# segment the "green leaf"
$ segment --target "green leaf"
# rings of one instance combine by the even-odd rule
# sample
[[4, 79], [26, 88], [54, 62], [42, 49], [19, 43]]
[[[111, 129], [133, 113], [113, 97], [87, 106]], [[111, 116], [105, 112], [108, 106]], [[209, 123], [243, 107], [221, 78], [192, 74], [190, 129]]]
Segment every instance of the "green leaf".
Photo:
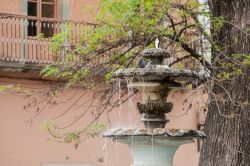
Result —
[[46, 67], [41, 70], [40, 75], [42, 75], [44, 77], [57, 76], [58, 73], [59, 75], [59, 71], [58, 67], [57, 67], [53, 65], [47, 65]]
[[87, 132], [87, 134], [91, 136], [91, 137], [95, 137], [99, 136], [100, 132], [104, 130], [105, 128], [106, 130], [106, 126], [103, 124], [93, 124], [89, 126]]

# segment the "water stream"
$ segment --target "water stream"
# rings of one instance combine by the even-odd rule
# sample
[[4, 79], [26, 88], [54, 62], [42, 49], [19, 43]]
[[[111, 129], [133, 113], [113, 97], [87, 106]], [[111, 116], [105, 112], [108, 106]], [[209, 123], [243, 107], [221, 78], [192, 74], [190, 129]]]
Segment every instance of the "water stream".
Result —
[[104, 166], [107, 166], [108, 156], [109, 148], [108, 150], [109, 146], [108, 147], [109, 140], [107, 139], [105, 139], [105, 142], [103, 147], [104, 157]]
[[132, 86], [133, 80], [134, 82], [134, 77], [128, 77], [126, 78], [125, 78], [127, 85], [127, 89], [128, 93], [127, 98], [128, 96], [127, 107], [128, 111], [127, 109], [128, 119], [126, 120], [128, 120], [125, 127], [130, 128], [132, 128], [136, 127], [137, 122], [138, 120], [136, 115], [137, 115], [136, 109], [133, 108], [134, 91], [134, 90]]
[[132, 85], [134, 77], [126, 77], [125, 79], [127, 84], [128, 96], [128, 107], [132, 107], [133, 105], [132, 96], [134, 95], [134, 91]]
[[118, 83], [118, 94], [119, 102], [118, 100], [119, 108], [119, 118], [120, 120], [120, 116], [122, 107], [121, 92], [121, 79], [119, 78], [117, 79]]
[[120, 165], [117, 163], [119, 163], [119, 159], [118, 156], [119, 158], [118, 151], [119, 153], [118, 144], [118, 139], [116, 135], [115, 140], [115, 166], [116, 166]]
[[[146, 101], [145, 88], [145, 86], [143, 86], [142, 89], [142, 100], [144, 104]], [[137, 78], [139, 82], [140, 83], [144, 85], [144, 78], [142, 77], [137, 76]]]
[[154, 137], [152, 133], [151, 144], [151, 154], [152, 152], [151, 156], [152, 154], [151, 158], [152, 164], [151, 162], [152, 166], [153, 166], [154, 162]]

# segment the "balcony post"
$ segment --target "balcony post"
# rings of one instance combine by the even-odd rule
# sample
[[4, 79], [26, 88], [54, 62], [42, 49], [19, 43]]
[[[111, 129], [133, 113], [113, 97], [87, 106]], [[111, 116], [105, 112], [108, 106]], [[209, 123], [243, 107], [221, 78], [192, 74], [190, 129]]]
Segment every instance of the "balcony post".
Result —
[[[20, 39], [21, 48], [20, 61], [21, 63], [25, 63], [26, 59], [27, 49], [28, 45], [27, 44], [27, 34], [28, 36], [27, 31], [28, 23], [27, 18], [21, 18], [20, 21], [20, 33], [21, 41]], [[27, 15], [28, 5], [28, 1], [26, 0], [20, 0], [21, 2], [21, 9], [22, 15]]]
[[28, 48], [27, 41], [27, 30], [28, 22], [26, 18], [22, 18], [20, 21], [21, 27], [20, 25], [20, 29], [21, 41], [20, 39], [21, 45], [21, 52], [20, 61], [21, 63], [25, 63], [26, 59], [26, 56], [28, 52], [27, 51], [27, 46]]

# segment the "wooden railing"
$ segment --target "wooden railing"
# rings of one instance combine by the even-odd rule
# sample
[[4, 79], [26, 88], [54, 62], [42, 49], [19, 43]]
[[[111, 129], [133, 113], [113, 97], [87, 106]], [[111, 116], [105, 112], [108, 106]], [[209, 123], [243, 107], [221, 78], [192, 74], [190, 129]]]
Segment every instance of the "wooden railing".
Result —
[[[41, 18], [8, 14], [0, 13], [0, 62], [14, 62], [26, 64], [49, 64], [57, 62], [66, 62], [68, 57], [67, 53], [71, 49], [75, 47], [76, 43], [79, 43], [80, 37], [81, 36], [86, 33], [86, 28], [95, 28], [96, 25], [88, 23], [82, 22], [78, 22], [67, 20], [61, 20], [45, 18]], [[167, 64], [175, 64], [170, 67], [179, 68], [195, 68], [199, 67], [199, 63], [190, 62], [190, 59], [184, 59], [184, 64], [182, 60], [182, 62], [174, 63], [179, 57], [174, 56], [168, 59]], [[69, 34], [66, 40], [56, 52], [51, 46], [52, 44], [52, 36], [61, 32], [67, 32]], [[105, 62], [109, 59], [107, 55], [101, 55], [90, 63], [97, 64], [101, 62]], [[79, 55], [79, 57], [74, 56], [73, 62], [78, 63], [78, 64], [84, 62], [84, 58]], [[189, 65], [182, 66], [186, 64]], [[181, 59], [182, 55], [179, 59]]]
[[[31, 17], [27, 16], [15, 15], [0, 13], [0, 61], [30, 63], [45, 64], [57, 62], [65, 60], [66, 51], [76, 43], [80, 40], [79, 35], [83, 33], [86, 27], [90, 28], [94, 28], [94, 24], [85, 23], [83, 22], [65, 21], [55, 19], [43, 18]], [[67, 31], [70, 37], [66, 39], [64, 43], [61, 47], [60, 51], [55, 51], [51, 46], [51, 39], [52, 35]]]

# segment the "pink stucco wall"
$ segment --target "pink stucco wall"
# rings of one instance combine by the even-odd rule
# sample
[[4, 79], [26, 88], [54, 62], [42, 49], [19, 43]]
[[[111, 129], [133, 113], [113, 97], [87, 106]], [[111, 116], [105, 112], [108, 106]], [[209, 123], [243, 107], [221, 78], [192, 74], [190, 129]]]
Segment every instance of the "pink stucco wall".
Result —
[[21, 14], [21, 5], [20, 0], [1, 0], [0, 3], [0, 13], [4, 13], [17, 14]]
[[[78, 21], [93, 22], [94, 18], [94, 16], [96, 13], [98, 9], [99, 3], [100, 0], [68, 0], [68, 3], [64, 3], [69, 6], [69, 16], [67, 19]], [[21, 15], [25, 13], [22, 13], [22, 5], [21, 1], [23, 0], [1, 0], [0, 3], [0, 13], [16, 14]], [[59, 19], [60, 17], [60, 13], [62, 0], [57, 0], [57, 5], [58, 3], [57, 9], [57, 13]]]
[[89, 22], [93, 22], [95, 14], [96, 14], [99, 5], [99, 1], [101, 0], [73, 0], [70, 5], [71, 10], [70, 11], [70, 16], [72, 20], [82, 21], [83, 20]]
[[[81, 105], [90, 98], [92, 93], [87, 93], [76, 103], [74, 103], [83, 92], [81, 89], [73, 88], [61, 95], [56, 101], [61, 103], [53, 107], [48, 106], [31, 123], [30, 120], [36, 113], [34, 109], [28, 111], [24, 111], [24, 106], [31, 101], [34, 96], [38, 101], [44, 97], [41, 95], [36, 95], [28, 98], [19, 93], [9, 92], [4, 92], [0, 93], [0, 128], [1, 132], [0, 139], [0, 166], [41, 166], [41, 163], [49, 162], [56, 163], [88, 163], [96, 165], [104, 165], [103, 161], [105, 157], [105, 153], [103, 149], [105, 141], [102, 137], [85, 139], [80, 145], [78, 149], [74, 149], [73, 145], [48, 140], [49, 135], [45, 132], [39, 129], [40, 124], [45, 120], [55, 117], [67, 109], [73, 103], [75, 104], [68, 113], [61, 118], [56, 120], [58, 124], [62, 126], [72, 121], [74, 117], [84, 111], [87, 105]], [[189, 91], [182, 93], [178, 92], [170, 95], [171, 100], [175, 103], [174, 110], [168, 116], [171, 122], [166, 125], [170, 128], [196, 128], [199, 117], [202, 113], [202, 102], [206, 100], [206, 95]], [[134, 105], [130, 108], [126, 102], [122, 107], [119, 117], [118, 110], [114, 110], [110, 115], [111, 127], [123, 126], [132, 127], [140, 127], [139, 116]], [[130, 152], [126, 145], [116, 144], [108, 142], [109, 152], [107, 156], [107, 166], [129, 166], [131, 162]], [[198, 161], [197, 143], [183, 145], [177, 152], [174, 161], [175, 166], [196, 166]], [[0, 77], [0, 84], [17, 84], [35, 91], [46, 90], [50, 85], [41, 81], [18, 80]], [[90, 113], [95, 109], [89, 110], [87, 114], [76, 124], [72, 126], [69, 130], [81, 129], [82, 127], [87, 125], [94, 116]], [[107, 124], [107, 116], [104, 114], [100, 121]], [[187, 108], [192, 102], [192, 107], [189, 111]], [[74, 98], [70, 99], [74, 93], [77, 93]], [[117, 159], [122, 162], [116, 163]]]

